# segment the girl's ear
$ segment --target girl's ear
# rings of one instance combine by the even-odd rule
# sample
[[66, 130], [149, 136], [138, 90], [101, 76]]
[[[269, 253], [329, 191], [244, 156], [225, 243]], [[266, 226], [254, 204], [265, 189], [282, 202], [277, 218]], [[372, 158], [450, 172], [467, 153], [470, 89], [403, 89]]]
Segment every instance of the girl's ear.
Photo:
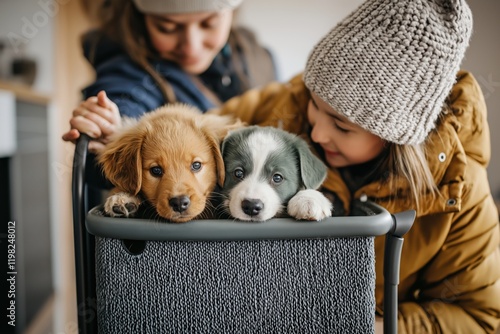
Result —
[[297, 151], [299, 159], [300, 171], [302, 182], [306, 189], [318, 189], [321, 185], [325, 179], [327, 175], [327, 168], [325, 164], [317, 157], [312, 153], [309, 147], [306, 142], [301, 139], [297, 141]]
[[117, 187], [121, 190], [134, 195], [138, 194], [141, 188], [142, 182], [142, 168], [141, 149], [145, 134], [144, 130], [137, 127], [133, 127], [116, 136], [111, 142], [107, 144], [98, 157], [98, 161], [101, 166], [106, 177]]

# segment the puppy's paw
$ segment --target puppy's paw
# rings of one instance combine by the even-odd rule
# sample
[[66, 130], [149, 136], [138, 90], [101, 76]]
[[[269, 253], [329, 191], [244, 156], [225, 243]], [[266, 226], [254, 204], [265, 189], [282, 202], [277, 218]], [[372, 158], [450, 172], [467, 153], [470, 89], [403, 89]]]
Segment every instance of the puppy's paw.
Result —
[[320, 191], [310, 189], [300, 191], [293, 197], [290, 200], [287, 207], [288, 214], [294, 218], [300, 220], [318, 221], [331, 216], [332, 212], [332, 204]]
[[127, 193], [123, 192], [119, 192], [107, 198], [104, 206], [104, 210], [106, 214], [112, 217], [122, 217], [126, 218], [129, 217], [133, 217], [137, 211], [141, 203], [140, 199]]

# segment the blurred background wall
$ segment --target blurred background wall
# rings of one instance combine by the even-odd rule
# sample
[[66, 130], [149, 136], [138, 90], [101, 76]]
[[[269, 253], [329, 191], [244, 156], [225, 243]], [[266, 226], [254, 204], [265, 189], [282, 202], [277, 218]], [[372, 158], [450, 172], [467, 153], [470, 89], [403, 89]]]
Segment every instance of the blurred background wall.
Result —
[[[24, 246], [47, 251], [49, 258], [44, 258], [42, 270], [50, 271], [51, 283], [42, 287], [49, 297], [42, 293], [32, 315], [19, 317], [24, 325], [18, 327], [19, 332], [34, 333], [76, 333], [76, 307], [74, 297], [74, 283], [71, 204], [70, 195], [73, 144], [63, 143], [60, 137], [69, 127], [68, 121], [72, 111], [80, 99], [80, 91], [92, 78], [92, 72], [82, 57], [78, 41], [79, 35], [91, 25], [84, 15], [80, 0], [1, 0], [0, 5], [0, 39], [4, 45], [0, 54], [0, 90], [13, 91], [19, 107], [28, 104], [40, 110], [40, 118], [21, 118], [22, 123], [34, 127], [47, 123], [47, 132], [39, 139], [47, 142], [46, 156], [46, 172], [38, 177], [39, 169], [35, 164], [28, 171], [38, 178], [47, 178], [47, 200], [50, 211], [48, 221], [43, 220], [31, 222], [39, 224], [48, 231], [46, 242], [40, 244], [40, 238], [28, 243], [29, 235], [24, 237]], [[286, 80], [303, 69], [309, 52], [317, 41], [336, 23], [360, 4], [362, 0], [338, 0], [334, 1], [316, 0], [246, 0], [239, 11], [238, 19], [242, 24], [253, 29], [259, 38], [274, 53], [281, 80]], [[489, 169], [489, 178], [492, 192], [500, 198], [500, 132], [496, 130], [500, 125], [500, 44], [497, 36], [500, 29], [500, 2], [491, 0], [468, 0], [474, 15], [474, 34], [462, 67], [473, 72], [482, 87], [489, 109], [492, 149], [492, 159]], [[20, 78], [10, 74], [10, 65], [13, 59], [24, 60], [26, 64], [36, 63], [36, 75], [31, 86], [19, 85]], [[17, 204], [21, 218], [23, 209], [28, 212], [34, 208]], [[20, 294], [26, 307], [33, 297]], [[18, 179], [26, 186], [26, 175], [19, 175]], [[29, 261], [20, 261], [19, 266], [29, 266]], [[4, 105], [0, 105], [0, 114], [3, 120]], [[12, 174], [7, 181], [14, 185]], [[31, 254], [28, 249], [24, 254]]]

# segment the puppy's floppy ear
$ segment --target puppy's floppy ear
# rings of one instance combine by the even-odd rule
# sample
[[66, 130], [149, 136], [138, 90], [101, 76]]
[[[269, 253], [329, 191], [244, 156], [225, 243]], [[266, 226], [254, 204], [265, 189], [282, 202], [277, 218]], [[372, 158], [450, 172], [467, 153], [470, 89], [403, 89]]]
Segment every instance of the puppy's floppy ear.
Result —
[[199, 126], [209, 130], [216, 138], [220, 141], [231, 131], [245, 126], [245, 124], [238, 119], [228, 115], [223, 116], [212, 114], [203, 114], [199, 119]]
[[296, 146], [299, 159], [300, 170], [302, 182], [306, 189], [318, 189], [321, 185], [326, 177], [327, 173], [327, 168], [325, 164], [317, 157], [312, 153], [309, 147], [305, 141], [299, 138], [296, 139], [299, 139]]
[[221, 151], [220, 148], [220, 140], [214, 137], [213, 134], [207, 133], [205, 133], [207, 139], [210, 144], [212, 150], [216, 165], [217, 177], [217, 184], [222, 187], [224, 183], [225, 177], [225, 171], [224, 164]]
[[245, 125], [241, 121], [230, 116], [221, 116], [213, 114], [205, 114], [200, 116], [197, 123], [199, 127], [203, 129], [214, 153], [217, 171], [217, 182], [219, 186], [223, 186], [225, 178], [225, 171], [224, 164], [220, 147], [221, 142], [230, 131], [243, 127]]
[[98, 155], [98, 162], [102, 167], [105, 175], [110, 181], [114, 185], [122, 190], [134, 195], [138, 194], [141, 188], [142, 180], [142, 168], [141, 149], [145, 134], [145, 130], [138, 127], [133, 127], [126, 130], [114, 138], [111, 142], [107, 144], [103, 151]]

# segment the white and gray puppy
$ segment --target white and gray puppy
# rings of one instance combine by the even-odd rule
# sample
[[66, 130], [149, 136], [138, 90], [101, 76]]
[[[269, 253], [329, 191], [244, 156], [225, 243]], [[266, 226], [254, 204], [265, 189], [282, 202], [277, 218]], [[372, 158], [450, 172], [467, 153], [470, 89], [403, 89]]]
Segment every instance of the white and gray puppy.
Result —
[[322, 193], [316, 190], [323, 183], [328, 170], [322, 161], [312, 154], [306, 142], [299, 137], [279, 129], [271, 127], [264, 127], [252, 126], [230, 132], [223, 141], [221, 150], [225, 166], [225, 179], [222, 189], [222, 205], [225, 211], [236, 219], [248, 221], [264, 221], [279, 215], [286, 214], [297, 219], [306, 220], [319, 220], [331, 216], [332, 204]]

